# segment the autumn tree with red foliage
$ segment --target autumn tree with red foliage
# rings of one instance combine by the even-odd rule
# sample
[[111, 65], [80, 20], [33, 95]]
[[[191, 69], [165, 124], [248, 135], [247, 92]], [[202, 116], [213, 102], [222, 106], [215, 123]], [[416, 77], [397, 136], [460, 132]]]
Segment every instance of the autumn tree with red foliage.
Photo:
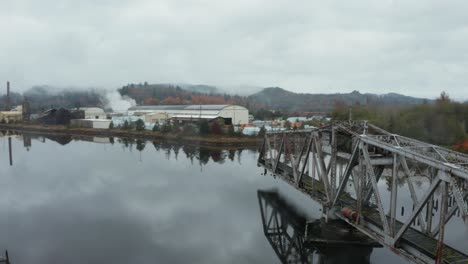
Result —
[[144, 104], [147, 105], [157, 105], [159, 102], [160, 101], [156, 98], [150, 97], [152, 98], [145, 98], [144, 100]]
[[218, 134], [216, 135], [222, 134], [222, 130], [220, 124], [216, 121], [214, 121], [211, 125], [211, 130], [212, 134]]

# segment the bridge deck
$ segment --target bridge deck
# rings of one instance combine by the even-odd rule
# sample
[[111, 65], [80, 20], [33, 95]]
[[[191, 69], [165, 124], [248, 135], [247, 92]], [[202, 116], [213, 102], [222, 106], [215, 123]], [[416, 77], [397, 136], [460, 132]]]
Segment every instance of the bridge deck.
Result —
[[[277, 175], [297, 189], [311, 196], [315, 200], [323, 205], [327, 200], [327, 199], [324, 187], [322, 183], [306, 175], [303, 179], [303, 186], [299, 187], [295, 185], [292, 168], [279, 162], [276, 175]], [[432, 259], [436, 259], [436, 254], [438, 241], [433, 238], [428, 236], [421, 232], [410, 227], [402, 236], [401, 240], [415, 248], [416, 248], [422, 253]], [[453, 248], [447, 245], [445, 245], [442, 250], [443, 262], [449, 264], [462, 264], [460, 263], [468, 264], [468, 255]], [[382, 225], [379, 213], [376, 209], [370, 207], [362, 208], [363, 218], [364, 220], [382, 228]], [[346, 194], [343, 194], [340, 199], [340, 202], [343, 207], [349, 207], [356, 210], [357, 200]], [[266, 168], [272, 170], [272, 166], [263, 160], [259, 160], [259, 163]], [[403, 226], [403, 223], [396, 221], [397, 230]], [[387, 217], [389, 222], [391, 220]]]

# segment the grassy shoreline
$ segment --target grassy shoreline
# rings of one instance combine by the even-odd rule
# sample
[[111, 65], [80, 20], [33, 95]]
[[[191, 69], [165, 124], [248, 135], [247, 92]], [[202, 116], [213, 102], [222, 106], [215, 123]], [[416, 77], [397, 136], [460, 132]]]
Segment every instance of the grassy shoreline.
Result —
[[216, 146], [256, 147], [260, 145], [262, 141], [262, 139], [258, 137], [216, 135], [207, 135], [203, 136], [195, 135], [186, 135], [171, 133], [164, 134], [160, 132], [146, 131], [123, 130], [119, 129], [105, 129], [83, 128], [68, 128], [65, 126], [51, 126], [41, 125], [19, 124], [0, 124], [0, 130], [13, 130], [21, 132], [28, 132], [44, 134], [63, 135], [79, 135], [103, 137], [113, 137], [148, 140], [162, 140], [193, 145]]

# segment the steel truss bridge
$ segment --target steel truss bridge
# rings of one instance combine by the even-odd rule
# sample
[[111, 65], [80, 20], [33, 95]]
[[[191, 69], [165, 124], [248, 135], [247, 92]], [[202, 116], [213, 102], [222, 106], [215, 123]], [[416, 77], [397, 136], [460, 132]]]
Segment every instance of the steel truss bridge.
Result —
[[[466, 200], [468, 196], [468, 156], [451, 150], [388, 132], [365, 121], [354, 121], [350, 122], [335, 122], [323, 127], [310, 130], [297, 130], [266, 133], [258, 160], [258, 164], [304, 193], [323, 206], [324, 215], [329, 219], [339, 218], [369, 237], [409, 260], [416, 263], [468, 263], [468, 245], [457, 245], [457, 249], [444, 243], [445, 227], [461, 218], [466, 224], [468, 220], [468, 208]], [[413, 208], [407, 215], [397, 216], [397, 206], [404, 204], [408, 195]], [[415, 187], [415, 181], [424, 181], [428, 183]], [[388, 188], [379, 188], [385, 178]]]

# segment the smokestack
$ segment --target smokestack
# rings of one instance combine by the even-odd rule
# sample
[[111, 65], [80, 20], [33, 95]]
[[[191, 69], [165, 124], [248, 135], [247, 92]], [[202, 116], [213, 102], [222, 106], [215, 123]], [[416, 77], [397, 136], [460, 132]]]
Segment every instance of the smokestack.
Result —
[[11, 82], [7, 81], [7, 87], [6, 102], [5, 110], [8, 111], [10, 111], [11, 107], [10, 109], [10, 83]]

